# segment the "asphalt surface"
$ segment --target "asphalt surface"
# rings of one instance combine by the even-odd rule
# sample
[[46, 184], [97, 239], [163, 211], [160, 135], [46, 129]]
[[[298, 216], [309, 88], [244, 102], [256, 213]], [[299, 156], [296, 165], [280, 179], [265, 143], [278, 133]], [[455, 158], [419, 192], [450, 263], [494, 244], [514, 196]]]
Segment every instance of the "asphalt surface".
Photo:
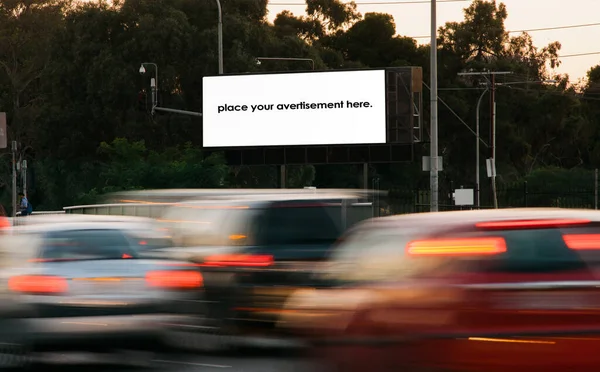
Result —
[[83, 370], [87, 372], [101, 372], [105, 371], [118, 372], [152, 371], [161, 372], [189, 371], [266, 372], [302, 372], [306, 371], [327, 372], [321, 364], [305, 356], [296, 353], [276, 351], [244, 351], [226, 355], [209, 355], [176, 353], [145, 355], [111, 354], [62, 354], [58, 353], [41, 357], [32, 370], [48, 372], [52, 371], [71, 372], [79, 372]]

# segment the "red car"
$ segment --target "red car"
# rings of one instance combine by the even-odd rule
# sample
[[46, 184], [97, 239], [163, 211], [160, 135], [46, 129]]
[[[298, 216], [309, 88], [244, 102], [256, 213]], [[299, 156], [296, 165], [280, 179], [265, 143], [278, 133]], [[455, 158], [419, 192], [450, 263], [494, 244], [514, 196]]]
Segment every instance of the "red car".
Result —
[[335, 249], [327, 269], [318, 274], [322, 287], [297, 291], [288, 300], [280, 326], [315, 342], [314, 351], [338, 371], [454, 371], [459, 372], [532, 371], [592, 371], [600, 368], [600, 213], [596, 211], [553, 209], [507, 209], [503, 210], [446, 212], [388, 217], [366, 221], [348, 233]]

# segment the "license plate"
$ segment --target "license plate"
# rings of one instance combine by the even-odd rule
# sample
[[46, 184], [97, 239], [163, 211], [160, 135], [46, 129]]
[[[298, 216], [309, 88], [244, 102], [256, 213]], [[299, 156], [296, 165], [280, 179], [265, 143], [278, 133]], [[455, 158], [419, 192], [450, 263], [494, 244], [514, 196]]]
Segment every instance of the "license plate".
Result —
[[286, 296], [293, 292], [296, 288], [290, 287], [279, 287], [281, 288], [276, 287], [260, 288], [261, 287], [253, 289], [253, 294], [257, 296], [275, 296], [279, 297], [282, 296]]
[[75, 280], [85, 283], [82, 289], [88, 294], [114, 294], [133, 293], [140, 289], [139, 285], [140, 281], [139, 279], [134, 279], [126, 278], [128, 279], [116, 278], [84, 278]]
[[204, 279], [207, 286], [216, 286], [220, 287], [227, 286], [234, 282], [235, 277], [235, 273], [217, 272], [213, 272], [205, 275]]

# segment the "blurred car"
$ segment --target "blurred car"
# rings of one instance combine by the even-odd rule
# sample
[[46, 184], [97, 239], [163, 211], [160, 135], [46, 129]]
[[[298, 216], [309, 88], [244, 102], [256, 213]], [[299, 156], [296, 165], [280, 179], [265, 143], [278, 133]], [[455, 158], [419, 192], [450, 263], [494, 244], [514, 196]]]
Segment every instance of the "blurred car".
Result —
[[[18, 338], [19, 342], [10, 353], [14, 356], [41, 352], [72, 351], [155, 350], [164, 346], [163, 326], [171, 322], [181, 322], [180, 318], [201, 312], [198, 293], [202, 291], [203, 278], [198, 270], [187, 263], [143, 258], [142, 252], [157, 240], [147, 239], [139, 223], [87, 221], [83, 222], [39, 223], [14, 228], [13, 234], [2, 242], [11, 261], [0, 273], [0, 293], [13, 304], [11, 312], [6, 312], [2, 320], [16, 332], [8, 334], [2, 327], [0, 337]], [[160, 248], [164, 242], [158, 241]]]
[[386, 370], [432, 371], [590, 371], [600, 366], [600, 241], [600, 215], [597, 211], [553, 209], [509, 209], [505, 210], [441, 212], [380, 218], [365, 222], [348, 232], [334, 250], [328, 266], [317, 275], [320, 287], [297, 290], [287, 301], [279, 326], [302, 336], [318, 345], [314, 350], [341, 371]]
[[171, 208], [161, 220], [169, 230], [176, 247], [158, 251], [166, 257], [191, 261], [197, 264], [203, 275], [207, 313], [194, 325], [184, 324], [174, 328], [174, 338], [181, 346], [196, 349], [226, 349], [241, 343], [250, 346], [275, 342], [280, 346], [284, 342], [277, 337], [275, 325], [286, 296], [296, 288], [307, 285], [312, 270], [327, 257], [330, 248], [347, 226], [372, 215], [371, 207], [365, 208], [364, 204], [354, 205], [356, 195], [326, 195], [288, 194], [284, 195], [253, 195], [239, 196], [235, 201], [225, 197], [220, 200], [185, 202]]

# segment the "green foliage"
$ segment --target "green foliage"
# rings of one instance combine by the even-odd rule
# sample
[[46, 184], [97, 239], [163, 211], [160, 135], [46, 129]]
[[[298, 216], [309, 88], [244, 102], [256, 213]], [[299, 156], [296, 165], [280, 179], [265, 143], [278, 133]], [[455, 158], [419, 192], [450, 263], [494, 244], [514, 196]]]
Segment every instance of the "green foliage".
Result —
[[[149, 79], [155, 72], [150, 65], [143, 77], [137, 72], [141, 62], [158, 64], [159, 105], [198, 112], [202, 104], [202, 76], [217, 73], [216, 5], [211, 1], [181, 0], [136, 0], [73, 2], [66, 0], [8, 0], [0, 2], [0, 110], [8, 113], [10, 138], [20, 142], [19, 156], [30, 163], [29, 192], [36, 209], [53, 209], [76, 203], [92, 203], [103, 193], [119, 190], [172, 187], [277, 187], [279, 172], [275, 167], [228, 167], [221, 155], [205, 157], [200, 148], [202, 137], [202, 118], [162, 114], [149, 116]], [[459, 78], [457, 73], [468, 69], [509, 71], [513, 74], [498, 78], [501, 83], [497, 92], [497, 166], [502, 184], [528, 180], [530, 186], [568, 187], [553, 178], [566, 173], [557, 169], [600, 168], [600, 65], [590, 68], [587, 82], [577, 89], [570, 85], [567, 76], [552, 76], [551, 69], [559, 65], [560, 44], [556, 42], [540, 47], [534, 45], [530, 34], [510, 36], [504, 27], [509, 11], [502, 2], [475, 0], [465, 9], [463, 21], [447, 23], [439, 29], [440, 145], [445, 164], [442, 182], [468, 186], [474, 178], [474, 137], [465, 124], [473, 129], [482, 80]], [[329, 69], [423, 65], [424, 81], [428, 84], [429, 46], [419, 46], [414, 39], [397, 35], [394, 20], [388, 13], [358, 14], [355, 3], [336, 0], [306, 0], [306, 14], [295, 15], [288, 11], [278, 14], [273, 24], [266, 22], [267, 0], [222, 0], [223, 10], [225, 71], [232, 73], [295, 70], [309, 70], [307, 61], [265, 61], [258, 66], [257, 56], [311, 58], [317, 70]], [[360, 166], [287, 166], [287, 187], [361, 187]], [[424, 187], [428, 182], [418, 164], [403, 166], [383, 166], [370, 169], [370, 178], [379, 180], [381, 189]], [[0, 199], [6, 207], [10, 201], [10, 157], [0, 153]], [[490, 101], [484, 97], [480, 108], [481, 136], [487, 143], [490, 133]], [[588, 182], [568, 172], [570, 182]], [[482, 159], [488, 157], [489, 148], [481, 144]], [[543, 79], [556, 79], [557, 84], [540, 84]], [[429, 110], [424, 108], [425, 128]], [[428, 90], [424, 91], [424, 102], [428, 101]]]

